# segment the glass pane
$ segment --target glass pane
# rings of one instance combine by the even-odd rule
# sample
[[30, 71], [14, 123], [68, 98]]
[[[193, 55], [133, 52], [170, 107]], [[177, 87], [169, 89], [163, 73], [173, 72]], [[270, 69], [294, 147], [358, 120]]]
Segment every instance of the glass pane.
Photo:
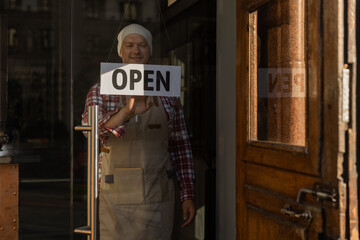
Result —
[[[74, 125], [80, 124], [87, 94], [90, 88], [99, 81], [100, 63], [105, 62], [121, 63], [122, 61], [117, 52], [117, 35], [122, 28], [133, 22], [143, 25], [152, 33], [152, 46], [153, 52], [150, 59], [150, 64], [177, 65], [182, 67], [181, 101], [184, 108], [184, 115], [188, 133], [191, 138], [196, 174], [196, 210], [198, 211], [196, 223], [186, 228], [181, 228], [182, 219], [178, 183], [175, 184], [176, 193], [175, 200], [174, 239], [205, 239], [205, 208], [209, 219], [206, 220], [212, 224], [215, 218], [214, 205], [205, 205], [205, 191], [207, 183], [211, 189], [213, 185], [205, 182], [205, 176], [212, 176], [207, 178], [215, 181], [213, 171], [206, 175], [207, 170], [215, 166], [215, 119], [215, 97], [216, 59], [215, 55], [216, 35], [216, 1], [199, 0], [183, 1], [177, 1], [169, 7], [167, 0], [142, 0], [138, 1], [118, 0], [92, 0], [80, 1], [74, 0], [73, 72], [74, 80], [73, 109]], [[74, 227], [84, 226], [87, 224], [86, 213], [87, 150], [86, 139], [81, 132], [74, 132]], [[207, 231], [210, 233], [207, 238], [213, 237], [214, 228], [209, 227]], [[76, 234], [76, 239], [84, 239], [82, 235]], [[207, 198], [214, 199], [215, 195]]]
[[306, 75], [304, 17], [305, 12], [304, 5], [304, 1], [272, 1], [249, 15], [250, 80], [250, 138], [254, 141], [264, 141], [294, 145], [299, 146], [305, 146], [306, 132]]
[[[1, 81], [7, 83], [6, 93], [1, 91], [1, 97], [7, 95], [7, 106], [3, 100], [1, 106], [1, 112], [6, 108], [7, 118], [1, 120], [1, 128], [9, 137], [9, 142], [2, 146], [1, 157], [11, 156], [12, 162], [18, 163], [20, 171], [19, 180], [19, 210], [20, 214], [19, 229], [19, 239], [70, 239], [70, 201], [71, 131], [72, 127], [70, 105], [70, 50], [70, 28], [69, 1], [56, 1], [12, 0], [0, 2], [2, 31], [1, 38], [1, 54]], [[3, 29], [7, 29], [7, 33], [3, 34]]]
[[192, 101], [192, 96], [191, 92], [192, 88], [191, 83], [192, 74], [191, 74], [193, 70], [191, 69], [192, 63], [192, 42], [180, 46], [170, 52], [171, 60], [172, 65], [181, 66], [181, 94], [180, 98], [183, 105], [187, 107], [184, 108], [184, 115], [188, 133], [190, 137], [193, 135], [193, 131], [191, 123], [193, 122], [192, 116], [191, 112], [193, 111], [191, 103]]

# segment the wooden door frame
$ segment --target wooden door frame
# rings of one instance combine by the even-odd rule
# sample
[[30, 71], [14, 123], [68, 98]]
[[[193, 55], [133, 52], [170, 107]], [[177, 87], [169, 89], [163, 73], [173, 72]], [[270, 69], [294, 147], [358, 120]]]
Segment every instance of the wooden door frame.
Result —
[[[315, 69], [316, 73], [311, 73], [314, 69], [309, 68], [309, 72], [321, 80], [322, 86], [318, 86], [319, 90], [318, 98], [310, 99], [316, 101], [311, 103], [321, 103], [318, 110], [320, 123], [319, 128], [319, 143], [322, 143], [317, 154], [321, 160], [320, 174], [324, 181], [331, 183], [338, 187], [339, 203], [339, 208], [335, 209], [331, 208], [324, 208], [326, 219], [324, 229], [327, 237], [345, 239], [347, 232], [346, 228], [347, 214], [347, 184], [343, 174], [348, 169], [344, 169], [344, 163], [346, 150], [346, 134], [348, 130], [348, 124], [343, 122], [341, 118], [342, 104], [342, 99], [340, 93], [344, 63], [344, 4], [342, 1], [330, 0], [325, 1], [317, 0], [313, 0], [314, 4], [320, 4], [321, 12], [318, 12], [322, 24], [314, 27], [320, 28], [322, 35], [319, 37], [314, 34], [313, 38], [308, 40], [319, 42], [318, 48], [312, 53], [318, 56], [318, 58], [314, 58], [319, 69]], [[246, 148], [247, 129], [243, 126], [247, 126], [247, 110], [244, 103], [247, 102], [249, 89], [243, 87], [242, 81], [246, 81], [248, 75], [247, 71], [247, 61], [249, 57], [247, 25], [248, 25], [247, 12], [249, 9], [249, 1], [254, 8], [270, 0], [258, 0], [254, 1], [244, 0], [237, 0], [236, 13], [236, 93], [236, 99], [237, 103], [236, 110], [236, 195], [237, 216], [236, 219], [237, 239], [245, 239], [246, 234], [242, 226], [246, 226], [245, 221], [247, 220], [241, 215], [245, 210], [245, 194], [243, 186], [245, 182], [245, 171], [243, 157], [239, 149]], [[357, 205], [351, 207], [357, 210]], [[349, 146], [354, 149], [353, 145]], [[349, 0], [350, 3], [354, 0]]]
[[322, 141], [323, 147], [321, 153], [322, 157], [321, 170], [324, 181], [332, 182], [338, 180], [339, 208], [337, 212], [336, 209], [325, 209], [326, 220], [324, 228], [327, 236], [336, 237], [342, 239], [346, 239], [346, 220], [347, 216], [346, 211], [347, 206], [346, 199], [347, 194], [346, 183], [343, 174], [345, 169], [343, 168], [345, 148], [345, 135], [347, 128], [346, 124], [341, 120], [341, 107], [342, 101], [340, 91], [342, 84], [342, 76], [344, 65], [344, 6], [343, 1], [330, 0], [322, 2], [323, 16], [322, 15], [323, 22], [322, 26], [323, 34], [323, 74], [322, 78], [324, 83], [323, 86], [323, 134]]
[[245, 128], [240, 126], [247, 125], [246, 117], [240, 117], [245, 115], [247, 110], [243, 108], [244, 104], [238, 104], [247, 101], [247, 89], [241, 87], [241, 78], [247, 76], [247, 68], [248, 64], [246, 62], [249, 57], [248, 44], [247, 40], [249, 36], [247, 30], [248, 21], [246, 9], [241, 1], [237, 0], [236, 3], [236, 104], [236, 144], [235, 142], [236, 150], [236, 220], [236, 239], [245, 239], [246, 234], [240, 226], [246, 226], [245, 223], [246, 219], [241, 215], [246, 209], [244, 198], [245, 195], [243, 185], [245, 181], [245, 175], [244, 173], [245, 165], [241, 158], [240, 149], [245, 147], [245, 141], [240, 140], [248, 133], [244, 132]]
[[348, 151], [348, 189], [349, 229], [349, 239], [359, 239], [359, 223], [358, 216], [359, 218], [358, 203], [358, 182], [357, 159], [357, 102], [356, 98], [357, 82], [357, 71], [358, 67], [357, 62], [357, 34], [359, 34], [360, 25], [356, 26], [357, 19], [360, 19], [357, 15], [356, 7], [360, 8], [356, 4], [357, 0], [348, 0], [347, 4], [347, 8], [345, 11], [347, 15], [345, 26], [347, 29], [346, 33], [347, 47], [346, 51], [347, 55], [347, 59], [346, 60], [351, 73], [350, 80], [350, 101], [351, 106], [350, 113], [351, 116], [348, 128], [348, 145], [346, 150]]

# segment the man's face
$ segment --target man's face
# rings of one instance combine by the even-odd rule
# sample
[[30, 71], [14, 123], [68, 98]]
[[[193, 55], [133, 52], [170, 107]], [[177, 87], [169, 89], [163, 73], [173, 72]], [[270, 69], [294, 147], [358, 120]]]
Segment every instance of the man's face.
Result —
[[120, 56], [122, 59], [124, 64], [125, 63], [133, 63], [144, 64], [148, 63], [150, 56], [150, 48], [145, 38], [138, 34], [135, 33], [127, 35], [123, 41], [120, 51]]

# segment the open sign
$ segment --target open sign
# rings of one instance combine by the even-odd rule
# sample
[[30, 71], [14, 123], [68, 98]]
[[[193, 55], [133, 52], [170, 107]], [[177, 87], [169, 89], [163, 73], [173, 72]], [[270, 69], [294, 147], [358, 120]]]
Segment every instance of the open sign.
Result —
[[119, 95], [150, 96], [168, 96], [179, 97], [181, 92], [181, 67], [179, 66], [156, 65], [140, 64], [130, 64], [108, 63], [101, 63], [100, 67], [101, 73], [100, 93], [103, 94]]

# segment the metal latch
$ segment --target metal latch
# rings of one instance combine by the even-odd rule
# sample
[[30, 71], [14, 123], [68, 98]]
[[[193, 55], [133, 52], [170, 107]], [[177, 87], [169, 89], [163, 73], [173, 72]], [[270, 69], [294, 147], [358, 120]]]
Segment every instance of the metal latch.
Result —
[[304, 219], [304, 220], [309, 222], [311, 221], [313, 217], [311, 211], [307, 210], [301, 213], [295, 212], [297, 211], [292, 210], [291, 205], [286, 204], [280, 211], [283, 214], [291, 217], [294, 218]]
[[315, 200], [320, 203], [325, 205], [328, 206], [336, 208], [338, 207], [338, 193], [337, 189], [330, 184], [320, 183], [318, 182], [313, 184], [313, 189], [311, 189], [303, 188], [299, 190], [296, 203], [301, 203], [303, 195], [306, 194], [312, 194]]

